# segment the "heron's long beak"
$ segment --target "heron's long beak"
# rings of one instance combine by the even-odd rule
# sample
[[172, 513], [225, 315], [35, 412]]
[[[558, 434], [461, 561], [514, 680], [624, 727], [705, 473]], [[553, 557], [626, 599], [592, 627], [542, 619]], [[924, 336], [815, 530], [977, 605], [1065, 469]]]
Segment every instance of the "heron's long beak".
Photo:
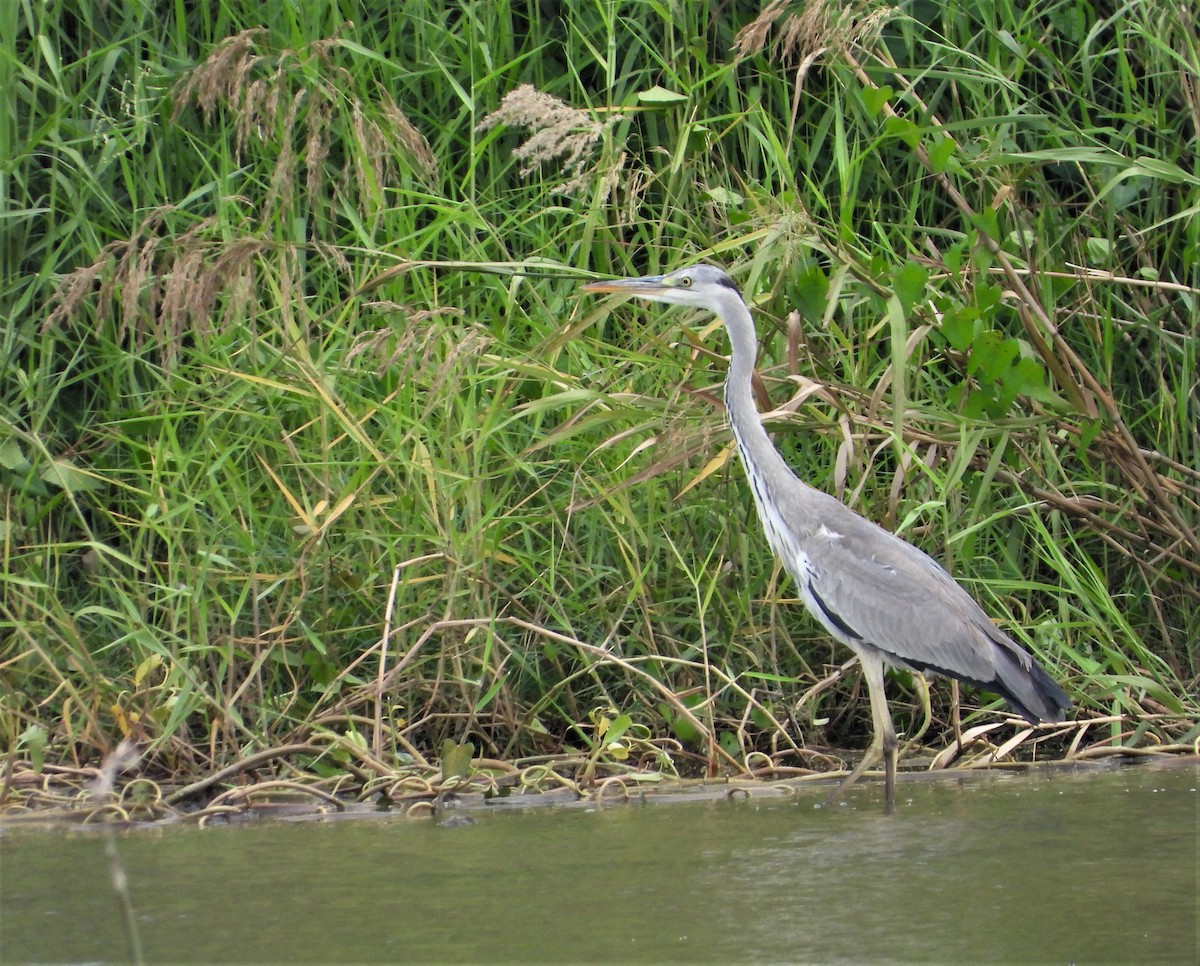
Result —
[[599, 293], [617, 293], [631, 295], [647, 294], [660, 291], [664, 288], [663, 281], [664, 275], [653, 275], [644, 277], [606, 281], [591, 282], [582, 286], [584, 291]]

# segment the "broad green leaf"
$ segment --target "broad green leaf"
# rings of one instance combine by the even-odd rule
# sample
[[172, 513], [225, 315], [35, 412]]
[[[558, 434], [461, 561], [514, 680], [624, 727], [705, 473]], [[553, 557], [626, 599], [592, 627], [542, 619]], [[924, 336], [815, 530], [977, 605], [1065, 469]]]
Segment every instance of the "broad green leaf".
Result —
[[915, 148], [920, 143], [920, 128], [913, 122], [906, 118], [895, 116], [890, 116], [885, 120], [884, 129], [889, 136], [895, 137], [903, 141], [911, 147]]
[[869, 114], [873, 117], [877, 117], [885, 104], [894, 92], [890, 86], [884, 85], [876, 88], [867, 87], [863, 89], [862, 94], [864, 103]]
[[470, 776], [472, 770], [471, 762], [475, 754], [475, 745], [471, 742], [457, 743], [451, 739], [446, 739], [442, 745], [442, 760], [441, 775], [443, 784], [453, 779], [464, 780]]
[[10, 470], [27, 470], [30, 466], [18, 441], [10, 438], [0, 442], [0, 467]]
[[1091, 236], [1086, 240], [1086, 250], [1090, 261], [1094, 263], [1107, 263], [1111, 260], [1114, 249], [1113, 241], [1106, 238]]
[[971, 220], [973, 227], [978, 231], [993, 239], [1000, 239], [999, 219], [995, 209], [988, 207], [974, 216]]
[[893, 284], [894, 291], [904, 310], [905, 315], [910, 314], [914, 304], [921, 298], [924, 293], [929, 274], [926, 269], [912, 261], [907, 261], [894, 273]]
[[827, 308], [830, 283], [826, 273], [817, 265], [811, 265], [797, 276], [795, 287], [795, 299], [797, 308], [803, 318], [815, 321], [822, 319]]
[[944, 313], [939, 331], [951, 346], [960, 352], [966, 352], [971, 346], [976, 334], [978, 317], [978, 311], [972, 307], [966, 306], [956, 310], [948, 311]]
[[45, 482], [71, 493], [93, 491], [102, 487], [104, 483], [95, 476], [78, 468], [69, 460], [53, 460], [50, 465], [43, 468], [38, 475]]
[[626, 714], [620, 714], [609, 722], [602, 733], [603, 738], [606, 744], [618, 741], [629, 729], [632, 724], [632, 719], [630, 715]]
[[742, 205], [745, 201], [744, 197], [738, 193], [722, 187], [715, 187], [707, 189], [706, 194], [715, 202], [723, 206], [730, 207]]
[[954, 154], [956, 147], [956, 143], [951, 137], [942, 137], [930, 146], [927, 151], [931, 169], [935, 174], [944, 172]]
[[44, 764], [44, 753], [48, 740], [48, 735], [45, 729], [39, 725], [30, 725], [20, 736], [19, 745], [27, 750], [32, 768], [35, 773], [40, 773]]
[[649, 104], [673, 104], [688, 101], [688, 96], [667, 89], [659, 85], [654, 85], [646, 90], [639, 92], [637, 98], [639, 102]]
[[981, 380], [991, 380], [1001, 378], [1004, 374], [1004, 370], [1011, 365], [1019, 350], [1019, 346], [1015, 340], [1007, 338], [995, 330], [988, 330], [977, 335], [972, 346], [971, 359], [967, 370], [978, 375]]

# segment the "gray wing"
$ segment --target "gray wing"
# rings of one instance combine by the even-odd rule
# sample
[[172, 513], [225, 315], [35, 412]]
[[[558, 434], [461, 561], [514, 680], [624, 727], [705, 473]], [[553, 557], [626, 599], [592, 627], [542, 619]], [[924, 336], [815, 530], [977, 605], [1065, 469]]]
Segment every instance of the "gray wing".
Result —
[[824, 493], [830, 503], [820, 502], [822, 521], [805, 539], [803, 549], [808, 561], [807, 573], [792, 573], [798, 581], [807, 581], [800, 591], [851, 647], [874, 647], [888, 662], [919, 671], [948, 675], [1002, 694], [1027, 720], [1060, 720], [1070, 703], [1065, 694], [1027, 652], [996, 627], [976, 602], [930, 556], [845, 507]]

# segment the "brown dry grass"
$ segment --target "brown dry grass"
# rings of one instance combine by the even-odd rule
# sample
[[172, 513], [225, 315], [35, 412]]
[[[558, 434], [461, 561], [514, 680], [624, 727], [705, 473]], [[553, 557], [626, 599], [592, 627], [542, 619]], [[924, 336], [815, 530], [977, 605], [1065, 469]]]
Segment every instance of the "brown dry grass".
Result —
[[[159, 346], [164, 367], [171, 368], [183, 340], [190, 333], [203, 333], [219, 329], [223, 323], [254, 311], [258, 256], [275, 246], [259, 239], [243, 238], [228, 240], [218, 236], [215, 219], [204, 219], [176, 238], [164, 226], [164, 217], [173, 209], [165, 208], [151, 212], [131, 237], [107, 244], [93, 263], [66, 274], [53, 295], [43, 331], [75, 319], [90, 310], [93, 316], [93, 332], [115, 320], [117, 342], [128, 341], [132, 351], [140, 351], [148, 344]], [[227, 296], [219, 307], [220, 296]]]
[[872, 46], [884, 24], [897, 13], [898, 7], [875, 0], [859, 0], [849, 3], [827, 0], [797, 4], [788, 0], [771, 0], [760, 12], [756, 18], [740, 30], [733, 45], [738, 58], [757, 55], [768, 46], [768, 37], [773, 27], [778, 28], [772, 48], [778, 58], [785, 61], [809, 62], [827, 49], [848, 46]]
[[546, 163], [557, 161], [566, 179], [552, 189], [552, 193], [572, 194], [591, 184], [599, 173], [601, 195], [608, 196], [620, 180], [621, 158], [601, 172], [593, 159], [606, 131], [622, 119], [623, 115], [614, 115], [601, 122], [588, 112], [571, 106], [528, 85], [522, 85], [505, 96], [499, 108], [481, 121], [476, 130], [485, 131], [502, 124], [531, 130], [532, 134], [512, 152], [521, 163], [520, 174], [527, 178]]
[[271, 196], [286, 205], [291, 201], [298, 170], [303, 165], [308, 203], [314, 205], [322, 201], [332, 138], [341, 137], [346, 159], [340, 173], [340, 182], [355, 181], [344, 196], [359, 200], [378, 199], [381, 188], [395, 177], [397, 159], [405, 158], [420, 177], [436, 177], [437, 163], [426, 139], [383, 87], [376, 85], [377, 99], [368, 102], [354, 96], [354, 78], [332, 58], [339, 45], [337, 36], [316, 41], [300, 49], [262, 52], [259, 46], [267, 32], [256, 27], [228, 38], [176, 84], [173, 120], [179, 122], [189, 104], [200, 108], [206, 123], [213, 123], [220, 109], [226, 109], [235, 129], [235, 154], [239, 161], [252, 139], [275, 145], [280, 153], [271, 183]]

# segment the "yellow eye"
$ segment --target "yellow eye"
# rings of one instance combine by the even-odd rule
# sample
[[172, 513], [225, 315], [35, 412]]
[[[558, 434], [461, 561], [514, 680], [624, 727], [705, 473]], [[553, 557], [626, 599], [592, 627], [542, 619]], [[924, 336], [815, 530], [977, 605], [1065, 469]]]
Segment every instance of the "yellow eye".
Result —
[[682, 276], [680, 279], [680, 285], [686, 288], [691, 287], [693, 279], [689, 276]]

